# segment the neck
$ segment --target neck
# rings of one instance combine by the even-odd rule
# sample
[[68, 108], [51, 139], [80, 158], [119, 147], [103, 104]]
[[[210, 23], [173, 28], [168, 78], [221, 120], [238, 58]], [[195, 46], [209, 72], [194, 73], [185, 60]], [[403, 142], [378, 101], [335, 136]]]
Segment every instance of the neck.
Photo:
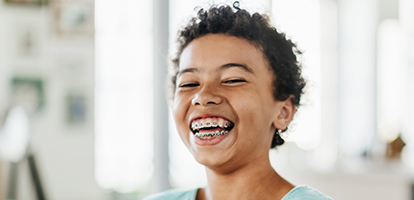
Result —
[[272, 167], [268, 158], [258, 159], [247, 164], [235, 170], [225, 172], [216, 170], [210, 168], [206, 168], [208, 183], [208, 187], [205, 189], [201, 189], [198, 194], [197, 199], [217, 200], [226, 199], [232, 200], [233, 199], [280, 199], [294, 187], [294, 186], [282, 178]]

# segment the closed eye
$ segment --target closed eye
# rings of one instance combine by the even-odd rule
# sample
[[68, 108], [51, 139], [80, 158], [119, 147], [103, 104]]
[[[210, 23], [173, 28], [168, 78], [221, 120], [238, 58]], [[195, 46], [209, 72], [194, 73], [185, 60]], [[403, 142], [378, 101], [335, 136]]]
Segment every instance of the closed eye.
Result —
[[232, 79], [230, 80], [225, 81], [222, 83], [228, 83], [229, 84], [233, 83], [246, 82], [246, 80], [242, 79]]
[[182, 87], [196, 87], [200, 85], [199, 83], [189, 83], [187, 84], [183, 84], [178, 87], [184, 88]]

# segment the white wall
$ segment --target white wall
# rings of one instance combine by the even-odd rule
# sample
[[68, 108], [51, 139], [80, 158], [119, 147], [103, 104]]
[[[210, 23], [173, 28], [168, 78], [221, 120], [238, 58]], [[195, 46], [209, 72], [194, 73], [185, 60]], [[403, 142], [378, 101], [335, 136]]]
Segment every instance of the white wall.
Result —
[[[8, 102], [9, 88], [9, 82], [13, 76], [18, 75], [42, 78], [44, 82], [45, 100], [45, 105], [43, 109], [31, 117], [32, 121], [32, 148], [37, 160], [40, 175], [42, 179], [47, 198], [55, 200], [99, 199], [103, 196], [95, 181], [94, 168], [94, 66], [94, 34], [66, 35], [59, 35], [55, 30], [53, 18], [53, 5], [40, 6], [9, 5], [0, 0], [0, 115], [4, 114]], [[86, 102], [86, 119], [83, 124], [69, 125], [66, 120], [65, 99], [67, 95], [73, 93], [84, 95]], [[20, 167], [18, 195], [19, 199], [31, 200], [35, 198], [29, 176], [27, 163], [23, 162]], [[27, 28], [33, 35], [33, 55], [20, 55], [18, 48], [19, 34]], [[80, 69], [71, 75], [65, 72], [65, 67], [68, 62], [79, 63]], [[6, 180], [8, 162], [2, 161], [2, 183], [3, 189], [7, 184]], [[5, 192], [1, 191], [0, 196], [4, 198]]]

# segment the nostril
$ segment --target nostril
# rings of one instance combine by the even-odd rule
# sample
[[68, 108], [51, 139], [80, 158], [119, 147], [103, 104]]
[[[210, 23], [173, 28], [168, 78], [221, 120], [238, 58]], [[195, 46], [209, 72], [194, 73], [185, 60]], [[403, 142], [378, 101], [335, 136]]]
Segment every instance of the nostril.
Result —
[[204, 92], [201, 93], [196, 95], [192, 100], [192, 104], [195, 105], [204, 105], [202, 106], [209, 105], [217, 105], [221, 103], [222, 101], [222, 97], [213, 93], [204, 91]]
[[196, 98], [195, 97], [192, 101], [192, 104], [195, 105], [200, 105], [201, 104], [199, 100]]

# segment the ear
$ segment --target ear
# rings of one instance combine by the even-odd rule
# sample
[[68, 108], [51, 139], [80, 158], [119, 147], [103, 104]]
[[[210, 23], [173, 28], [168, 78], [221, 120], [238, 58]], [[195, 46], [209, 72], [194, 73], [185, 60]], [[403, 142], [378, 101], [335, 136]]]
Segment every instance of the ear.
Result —
[[275, 117], [274, 116], [273, 125], [274, 127], [280, 130], [283, 130], [287, 128], [287, 127], [290, 123], [291, 122], [296, 111], [297, 106], [292, 103], [292, 99], [294, 98], [294, 95], [290, 95], [289, 98], [284, 101], [279, 101], [278, 104]]

